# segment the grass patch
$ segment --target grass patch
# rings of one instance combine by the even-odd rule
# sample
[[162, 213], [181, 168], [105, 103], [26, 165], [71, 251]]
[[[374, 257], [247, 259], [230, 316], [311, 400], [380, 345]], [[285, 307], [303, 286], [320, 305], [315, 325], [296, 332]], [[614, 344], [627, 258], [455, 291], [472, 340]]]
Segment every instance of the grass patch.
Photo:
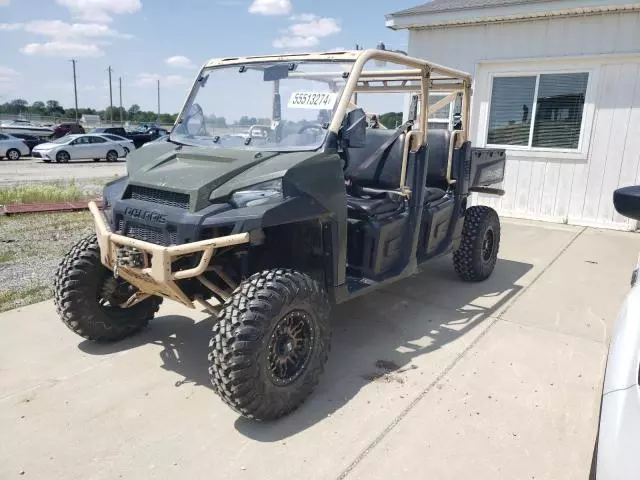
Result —
[[52, 294], [49, 286], [41, 285], [39, 286], [31, 287], [20, 289], [12, 289], [4, 292], [0, 292], [0, 312], [6, 311], [12, 309], [45, 300], [51, 297]]
[[5, 263], [9, 262], [15, 258], [16, 258], [16, 253], [12, 251], [8, 251], [6, 252], [0, 252], [0, 263]]
[[0, 188], [0, 204], [4, 205], [21, 204], [46, 203], [68, 202], [81, 200], [87, 198], [85, 192], [73, 183], [65, 184], [54, 183], [52, 184], [40, 184], [20, 185]]

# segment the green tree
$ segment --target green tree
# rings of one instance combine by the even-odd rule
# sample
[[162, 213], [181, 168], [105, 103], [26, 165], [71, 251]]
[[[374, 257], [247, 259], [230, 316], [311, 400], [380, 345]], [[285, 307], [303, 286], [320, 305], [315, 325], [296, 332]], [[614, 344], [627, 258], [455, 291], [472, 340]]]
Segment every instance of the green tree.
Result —
[[136, 104], [132, 104], [128, 111], [128, 117], [131, 119], [135, 118], [135, 117], [141, 110], [140, 106]]
[[51, 116], [62, 116], [66, 113], [64, 109], [57, 100], [48, 100], [46, 103], [46, 115]]
[[403, 116], [402, 112], [389, 112], [379, 116], [380, 123], [386, 127], [390, 129], [394, 129], [403, 123], [402, 122]]
[[40, 115], [44, 115], [46, 111], [46, 107], [44, 102], [40, 101], [34, 101], [30, 108], [30, 112], [33, 114]]

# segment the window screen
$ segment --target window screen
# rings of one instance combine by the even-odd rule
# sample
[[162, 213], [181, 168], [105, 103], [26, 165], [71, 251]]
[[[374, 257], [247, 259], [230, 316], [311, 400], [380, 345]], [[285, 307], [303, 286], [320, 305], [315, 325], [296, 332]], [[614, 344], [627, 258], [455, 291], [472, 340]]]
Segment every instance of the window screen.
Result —
[[[570, 149], [577, 149], [579, 145], [580, 133], [589, 73], [571, 73], [569, 74], [545, 74], [514, 77], [495, 77], [493, 83], [487, 140], [488, 144]], [[531, 130], [532, 115], [534, 124]], [[538, 84], [536, 96], [536, 83]]]
[[540, 74], [537, 103], [532, 142], [533, 147], [578, 149], [585, 97], [588, 79], [588, 73], [573, 73], [571, 74]]

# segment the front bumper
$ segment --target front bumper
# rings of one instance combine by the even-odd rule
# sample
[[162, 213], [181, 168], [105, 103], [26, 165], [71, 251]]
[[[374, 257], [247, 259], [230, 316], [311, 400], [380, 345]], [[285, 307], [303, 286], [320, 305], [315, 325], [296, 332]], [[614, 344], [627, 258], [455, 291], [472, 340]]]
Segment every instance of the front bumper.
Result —
[[[217, 249], [237, 245], [249, 243], [250, 237], [249, 233], [240, 233], [173, 246], [163, 246], [113, 233], [107, 224], [103, 215], [94, 202], [89, 202], [89, 209], [94, 219], [96, 233], [101, 254], [101, 262], [108, 268], [113, 271], [117, 269], [117, 275], [133, 285], [144, 295], [157, 295], [177, 301], [191, 308], [195, 308], [194, 304], [178, 285], [176, 281], [201, 276], [206, 270]], [[122, 247], [132, 247], [143, 254], [144, 264], [143, 268], [137, 268], [118, 264], [118, 250]], [[188, 269], [173, 271], [173, 262], [182, 256], [196, 253], [202, 253], [197, 266]]]

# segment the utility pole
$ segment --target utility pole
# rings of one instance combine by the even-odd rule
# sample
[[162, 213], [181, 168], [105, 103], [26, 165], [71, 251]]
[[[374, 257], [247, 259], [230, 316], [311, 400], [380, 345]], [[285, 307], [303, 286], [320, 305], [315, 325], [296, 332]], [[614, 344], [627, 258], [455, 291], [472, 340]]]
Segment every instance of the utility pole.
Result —
[[78, 122], [78, 99], [77, 92], [76, 71], [76, 60], [72, 58], [71, 63], [72, 61], [73, 73], [74, 90], [75, 104], [75, 120], [77, 124]]
[[157, 106], [158, 110], [157, 117], [157, 124], [161, 123], [160, 122], [160, 81], [158, 78], [157, 83]]
[[120, 123], [122, 126], [123, 122], [123, 113], [122, 94], [122, 79], [123, 78], [119, 77], [119, 94], [120, 114]]
[[[357, 92], [353, 94], [353, 100], [355, 105], [358, 105], [358, 96]], [[360, 45], [356, 43], [355, 48], [356, 50], [360, 50], [364, 49]]]
[[112, 70], [111, 66], [108, 66], [109, 85], [110, 105], [110, 121], [112, 125], [113, 123], [113, 105], [112, 86], [112, 77], [111, 79]]

